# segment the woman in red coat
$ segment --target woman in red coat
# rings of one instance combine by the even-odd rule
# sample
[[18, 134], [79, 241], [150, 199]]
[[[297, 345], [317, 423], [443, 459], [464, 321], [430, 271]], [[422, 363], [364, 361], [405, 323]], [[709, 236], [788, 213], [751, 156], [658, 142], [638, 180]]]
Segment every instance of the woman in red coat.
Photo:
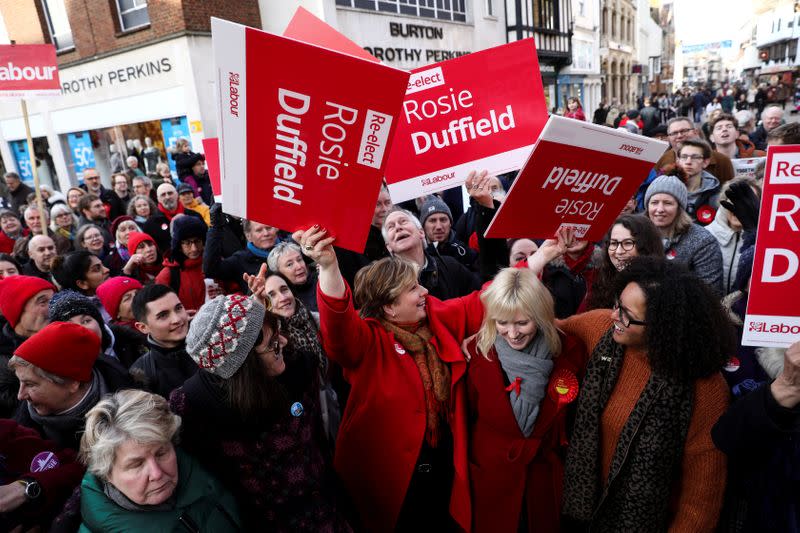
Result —
[[507, 268], [500, 271], [481, 297], [486, 313], [479, 333], [467, 346], [470, 357], [467, 379], [470, 445], [469, 462], [473, 515], [473, 532], [520, 531], [557, 532], [559, 528], [563, 466], [567, 442], [565, 425], [567, 409], [578, 395], [578, 379], [586, 364], [586, 350], [577, 339], [560, 334], [555, 324], [553, 299], [547, 289], [530, 269]]
[[352, 294], [341, 275], [331, 242], [324, 230], [314, 228], [293, 234], [303, 251], [319, 265], [318, 300], [321, 334], [328, 357], [341, 365], [352, 387], [339, 431], [334, 460], [335, 467], [355, 505], [364, 528], [369, 531], [451, 531], [458, 528], [469, 531], [471, 519], [467, 461], [466, 396], [463, 378], [467, 368], [459, 342], [479, 329], [482, 311], [478, 293], [444, 302], [427, 295], [427, 290], [417, 283], [417, 266], [403, 260], [388, 257], [363, 268], [356, 277], [354, 294], [361, 310], [355, 311]]

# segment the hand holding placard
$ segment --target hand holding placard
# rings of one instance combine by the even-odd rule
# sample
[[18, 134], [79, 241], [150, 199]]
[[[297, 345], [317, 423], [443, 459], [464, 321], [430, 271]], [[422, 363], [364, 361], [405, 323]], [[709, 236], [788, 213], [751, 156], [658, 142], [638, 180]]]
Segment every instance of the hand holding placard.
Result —
[[786, 408], [793, 409], [800, 403], [800, 342], [796, 342], [788, 347], [784, 355], [784, 361], [783, 370], [771, 385], [771, 392], [777, 403]]
[[470, 197], [474, 199], [478, 204], [491, 209], [494, 207], [492, 194], [490, 188], [490, 181], [491, 177], [485, 169], [479, 173], [475, 171], [470, 172], [465, 182], [465, 186]]

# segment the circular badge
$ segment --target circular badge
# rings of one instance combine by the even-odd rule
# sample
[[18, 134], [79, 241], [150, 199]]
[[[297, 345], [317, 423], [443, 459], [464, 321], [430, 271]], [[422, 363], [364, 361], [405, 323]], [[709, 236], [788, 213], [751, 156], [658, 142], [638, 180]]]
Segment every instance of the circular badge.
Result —
[[671, 248], [667, 251], [666, 256], [667, 259], [672, 260], [677, 256], [677, 254], [675, 250]]
[[35, 473], [43, 472], [55, 468], [59, 466], [60, 462], [54, 453], [49, 451], [43, 451], [36, 455], [33, 459], [30, 466], [30, 472]]
[[164, 223], [161, 227], [162, 231], [166, 231], [168, 228], [168, 224]]
[[727, 362], [724, 368], [726, 372], [735, 372], [741, 367], [740, 361], [736, 356], [731, 356]]
[[561, 369], [551, 376], [549, 390], [550, 398], [559, 403], [570, 403], [576, 399], [579, 391], [579, 386], [577, 378], [574, 373], [566, 369]]
[[304, 412], [304, 408], [302, 404], [299, 402], [294, 402], [291, 406], [290, 411], [292, 415], [293, 416], [297, 417], [301, 416]]
[[704, 225], [708, 224], [714, 220], [716, 214], [716, 210], [712, 207], [708, 205], [704, 205], [699, 207], [696, 212], [697, 220]]
[[406, 351], [401, 344], [400, 344], [396, 342], [394, 343], [394, 347], [396, 351], [399, 355], [405, 355], [406, 353]]

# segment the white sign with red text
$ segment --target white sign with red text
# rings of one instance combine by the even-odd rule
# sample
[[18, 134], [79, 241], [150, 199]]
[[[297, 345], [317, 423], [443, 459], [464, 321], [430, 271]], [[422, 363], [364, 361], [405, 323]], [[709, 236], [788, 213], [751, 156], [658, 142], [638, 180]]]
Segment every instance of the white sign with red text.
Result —
[[762, 196], [746, 315], [743, 328], [742, 344], [750, 346], [787, 347], [800, 340], [800, 308], [797, 303], [800, 298], [800, 145], [769, 146], [764, 179], [762, 183]]
[[540, 138], [513, 184], [507, 196], [486, 232], [486, 236], [492, 238], [551, 238], [562, 225], [574, 227], [578, 238], [593, 241], [599, 241], [647, 176], [653, 165], [668, 147], [667, 143], [627, 132], [558, 116], [551, 116]]
[[547, 120], [547, 112], [535, 46], [532, 39], [525, 39], [414, 70], [409, 79], [401, 116], [386, 170], [386, 180], [392, 199], [396, 203], [463, 184], [470, 169], [485, 169], [494, 174], [520, 169]]
[[30, 97], [60, 95], [61, 91], [55, 49], [53, 45], [0, 45], [0, 98], [26, 98]]
[[212, 34], [217, 73], [221, 119], [219, 147], [222, 190], [225, 212], [292, 232], [317, 223], [335, 237], [337, 246], [362, 253], [365, 245], [392, 138], [410, 74], [378, 63], [218, 19], [212, 17]]

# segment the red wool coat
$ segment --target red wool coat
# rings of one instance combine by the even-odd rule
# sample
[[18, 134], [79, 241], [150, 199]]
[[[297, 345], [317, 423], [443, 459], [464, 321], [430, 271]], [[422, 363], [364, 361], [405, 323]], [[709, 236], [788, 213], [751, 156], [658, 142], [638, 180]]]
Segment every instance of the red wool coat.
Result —
[[[469, 465], [473, 514], [472, 530], [478, 532], [517, 531], [523, 502], [527, 502], [528, 530], [543, 533], [558, 532], [563, 480], [563, 467], [567, 444], [566, 431], [567, 408], [577, 399], [579, 380], [582, 376], [588, 359], [586, 348], [576, 337], [562, 337], [562, 352], [554, 361], [554, 367], [531, 436], [526, 439], [519, 428], [511, 407], [506, 389], [501, 366], [495, 348], [490, 349], [489, 360], [479, 353], [474, 339], [467, 345], [471, 356], [467, 376], [470, 445], [469, 450]], [[515, 376], [508, 376], [513, 381]]]
[[155, 283], [171, 286], [171, 268], [180, 268], [180, 280], [178, 295], [179, 299], [187, 310], [198, 310], [205, 302], [205, 298], [206, 290], [204, 281], [205, 277], [202, 268], [202, 258], [196, 259], [185, 259], [183, 268], [179, 267], [178, 263], [168, 260], [163, 261], [164, 268], [158, 274], [155, 279]]
[[[377, 320], [360, 318], [353, 306], [350, 288], [342, 298], [332, 298], [317, 291], [322, 342], [328, 356], [343, 367], [345, 377], [352, 387], [337, 438], [334, 466], [346, 486], [366, 529], [370, 531], [390, 531], [394, 529], [423, 442], [426, 423], [423, 387], [417, 366], [408, 352]], [[470, 295], [444, 302], [429, 296], [427, 302], [429, 326], [433, 334], [432, 342], [442, 360], [450, 364], [452, 408], [450, 414], [450, 425], [454, 442], [454, 478], [449, 512], [464, 530], [469, 530], [471, 518], [467, 459], [466, 394], [464, 379], [466, 364], [459, 342], [479, 330], [483, 309], [478, 290]]]

